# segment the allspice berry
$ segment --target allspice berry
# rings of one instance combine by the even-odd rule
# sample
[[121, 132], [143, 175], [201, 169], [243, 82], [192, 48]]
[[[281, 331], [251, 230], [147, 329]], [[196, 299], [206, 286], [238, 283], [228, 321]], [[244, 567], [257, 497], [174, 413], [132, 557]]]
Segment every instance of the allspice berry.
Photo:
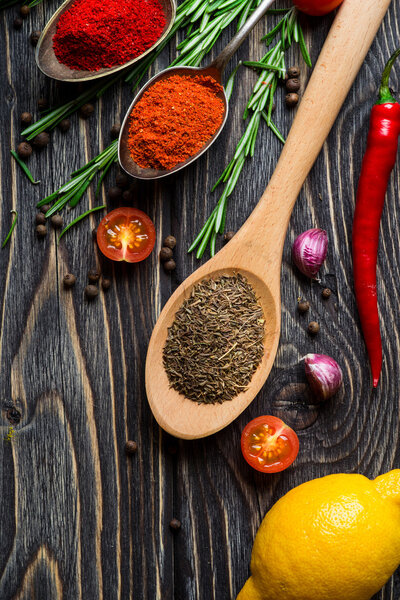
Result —
[[178, 519], [174, 518], [170, 521], [170, 523], [169, 525], [172, 530], [179, 530], [181, 527], [181, 523]]
[[45, 225], [46, 223], [46, 218], [44, 214], [45, 213], [40, 212], [38, 213], [37, 213], [35, 217], [35, 221], [36, 225]]
[[33, 151], [31, 145], [26, 142], [22, 142], [18, 145], [17, 149], [17, 153], [20, 158], [25, 159], [30, 157]]
[[291, 108], [297, 105], [299, 100], [299, 97], [297, 93], [288, 93], [285, 98], [285, 100], [287, 107]]
[[76, 276], [70, 273], [68, 273], [64, 275], [63, 279], [63, 283], [65, 287], [70, 288], [74, 286], [76, 282]]
[[288, 78], [299, 78], [300, 74], [300, 68], [297, 66], [292, 66], [294, 67], [290, 67], [287, 71]]
[[118, 122], [111, 127], [110, 134], [111, 138], [114, 139], [118, 138], [120, 132], [121, 126]]
[[59, 128], [61, 132], [65, 133], [66, 132], [70, 129], [71, 123], [69, 119], [64, 119], [58, 124], [58, 128]]
[[159, 256], [161, 261], [164, 262], [170, 259], [172, 259], [173, 255], [173, 252], [171, 248], [165, 246], [161, 248]]
[[319, 325], [316, 321], [313, 321], [309, 323], [308, 328], [308, 332], [313, 335], [317, 334], [320, 330], [320, 326]]
[[41, 35], [41, 31], [37, 30], [34, 30], [30, 35], [30, 41], [33, 46], [36, 46], [38, 42]]
[[173, 259], [169, 259], [163, 264], [165, 271], [170, 272], [176, 269], [176, 264], [174, 260]]
[[307, 301], [299, 301], [298, 304], [298, 311], [301, 313], [305, 313], [309, 310], [310, 306], [309, 302]]
[[13, 26], [15, 30], [19, 30], [21, 29], [23, 25], [23, 21], [21, 17], [16, 17], [13, 22]]
[[119, 188], [125, 189], [129, 187], [130, 181], [128, 175], [124, 173], [118, 173], [116, 177], [116, 186], [121, 187]]
[[117, 201], [121, 199], [122, 197], [122, 189], [119, 187], [115, 186], [108, 189], [108, 196], [111, 201]]
[[33, 117], [31, 113], [29, 112], [23, 112], [21, 115], [20, 120], [22, 125], [29, 125], [32, 121]]
[[94, 285], [91, 284], [85, 287], [85, 295], [88, 300], [92, 300], [97, 297], [99, 292], [98, 288]]
[[36, 232], [38, 236], [38, 237], [42, 238], [46, 236], [47, 234], [47, 229], [46, 225], [42, 224], [41, 224], [36, 227]]
[[108, 290], [111, 286], [111, 280], [107, 278], [102, 278], [101, 284], [104, 291]]
[[48, 144], [50, 140], [50, 135], [46, 132], [41, 132], [36, 136], [34, 137], [32, 142], [35, 147], [36, 148], [40, 149], [45, 148]]
[[322, 292], [322, 296], [325, 300], [326, 299], [330, 298], [331, 294], [331, 290], [328, 288], [324, 288]]
[[288, 79], [286, 82], [286, 90], [289, 92], [297, 92], [300, 88], [300, 83], [299, 79], [294, 78], [292, 79]]
[[48, 102], [47, 98], [43, 98], [43, 97], [39, 99], [37, 103], [38, 107], [39, 110], [42, 111], [47, 109], [48, 107]]
[[138, 448], [136, 441], [128, 440], [125, 445], [125, 453], [128, 455], [132, 455], [136, 453]]
[[133, 195], [131, 191], [129, 190], [125, 190], [122, 195], [122, 197], [125, 203], [126, 202], [131, 203], [133, 200]]
[[56, 214], [51, 217], [51, 222], [52, 226], [56, 229], [59, 229], [63, 227], [64, 221], [63, 223], [63, 219], [60, 214]]
[[88, 273], [88, 279], [90, 283], [96, 283], [99, 281], [100, 277], [100, 273], [95, 269], [91, 269]]
[[42, 205], [40, 208], [41, 212], [45, 214], [50, 210], [51, 206], [46, 204], [47, 205]]
[[174, 249], [176, 245], [176, 239], [174, 236], [170, 235], [164, 239], [163, 246], [165, 246], [171, 249]]
[[228, 242], [234, 237], [235, 233], [234, 231], [229, 231], [224, 234], [224, 238], [223, 239], [226, 244]]
[[30, 8], [28, 5], [24, 5], [20, 7], [20, 11], [19, 11], [22, 18], [26, 18], [29, 14], [30, 12]]
[[87, 104], [82, 105], [79, 111], [80, 116], [85, 119], [91, 116], [93, 113], [95, 109], [93, 105], [89, 103], [85, 103]]

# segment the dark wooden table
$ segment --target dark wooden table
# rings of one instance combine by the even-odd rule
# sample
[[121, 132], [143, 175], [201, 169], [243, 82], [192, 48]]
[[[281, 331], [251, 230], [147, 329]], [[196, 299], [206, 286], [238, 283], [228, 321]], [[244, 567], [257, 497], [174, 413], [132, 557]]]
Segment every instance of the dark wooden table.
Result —
[[[360, 472], [372, 478], [399, 464], [400, 239], [399, 218], [399, 166], [391, 180], [382, 222], [378, 273], [384, 352], [383, 376], [377, 391], [371, 391], [371, 378], [354, 302], [350, 246], [355, 191], [367, 135], [368, 119], [385, 59], [400, 42], [400, 0], [394, 1], [352, 90], [295, 207], [286, 242], [282, 272], [282, 337], [274, 368], [264, 388], [252, 404], [232, 425], [210, 438], [188, 443], [173, 439], [158, 428], [147, 403], [144, 388], [144, 366], [147, 344], [157, 315], [174, 288], [196, 268], [197, 261], [186, 249], [219, 196], [209, 190], [228, 160], [243, 129], [241, 115], [256, 75], [242, 67], [232, 100], [230, 119], [217, 145], [191, 167], [154, 185], [136, 183], [134, 204], [148, 213], [157, 225], [157, 247], [149, 259], [138, 265], [112, 264], [101, 257], [92, 239], [92, 229], [101, 220], [98, 214], [71, 231], [57, 247], [54, 230], [43, 240], [36, 239], [34, 223], [36, 202], [66, 180], [71, 172], [109, 143], [110, 125], [121, 119], [133, 96], [128, 86], [113, 87], [96, 105], [96, 113], [87, 121], [74, 116], [69, 134], [54, 131], [48, 148], [30, 158], [29, 165], [42, 184], [32, 187], [8, 153], [20, 140], [19, 114], [25, 110], [36, 111], [37, 98], [46, 97], [54, 104], [72, 90], [57, 85], [38, 73], [28, 36], [32, 30], [41, 29], [57, 3], [45, 0], [16, 32], [11, 25], [18, 9], [5, 10], [0, 14], [1, 132], [1, 240], [11, 225], [10, 209], [17, 209], [20, 217], [11, 242], [0, 254], [0, 372], [1, 376], [0, 449], [0, 600], [75, 600], [120, 599], [233, 600], [248, 575], [252, 542], [261, 519], [274, 502], [294, 486], [315, 477], [338, 472]], [[240, 431], [249, 420], [265, 412], [280, 416], [298, 431], [301, 449], [295, 465], [281, 475], [262, 476], [247, 466], [240, 453]], [[276, 164], [282, 146], [264, 125], [258, 137], [255, 158], [247, 163], [230, 203], [227, 229], [238, 229], [256, 204]], [[340, 397], [322, 406], [314, 406], [298, 360], [310, 351], [332, 354], [343, 366], [345, 381]], [[310, 282], [294, 271], [289, 254], [294, 236], [315, 225], [327, 229], [330, 243], [321, 283]], [[314, 63], [333, 18], [303, 20], [308, 45]], [[112, 288], [90, 304], [83, 298], [89, 269], [95, 267], [112, 278]], [[160, 269], [158, 253], [164, 235], [177, 236], [176, 270], [171, 277]], [[264, 46], [259, 40], [268, 27], [264, 20], [233, 60], [262, 57]], [[284, 107], [284, 90], [278, 89], [276, 121], [286, 135], [294, 114]], [[375, 599], [400, 600], [399, 571]], [[65, 292], [60, 280], [68, 270], [78, 276], [74, 290]], [[287, 64], [301, 63], [303, 86], [310, 72], [300, 59], [298, 48], [292, 50]], [[65, 214], [66, 221], [96, 203], [92, 190], [73, 214]], [[300, 317], [296, 308], [299, 295], [311, 301], [309, 314]], [[130, 459], [123, 451], [127, 438], [137, 441], [138, 453]], [[156, 68], [165, 67], [176, 54], [173, 46], [160, 57]], [[313, 339], [306, 331], [309, 320], [318, 320], [322, 331]], [[21, 414], [11, 443], [4, 441], [16, 414]], [[400, 64], [392, 76], [393, 89], [400, 88]], [[174, 516], [182, 522], [181, 530], [173, 532], [168, 525]], [[334, 292], [328, 301], [320, 296], [325, 285]], [[218, 51], [233, 33], [232, 28], [217, 45]], [[320, 90], [320, 95], [333, 93], [335, 80], [329, 88]], [[106, 183], [113, 185], [116, 167]]]

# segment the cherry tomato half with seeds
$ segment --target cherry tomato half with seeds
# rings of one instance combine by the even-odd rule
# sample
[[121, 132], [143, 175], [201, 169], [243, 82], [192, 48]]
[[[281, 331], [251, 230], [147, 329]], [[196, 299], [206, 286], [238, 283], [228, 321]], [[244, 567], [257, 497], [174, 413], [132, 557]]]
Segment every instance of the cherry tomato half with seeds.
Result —
[[241, 438], [241, 447], [243, 455], [248, 464], [257, 470], [264, 473], [274, 473], [282, 471], [292, 464], [297, 456], [299, 449], [299, 441], [296, 433], [280, 419], [276, 417], [267, 415], [258, 417], [248, 423], [243, 430]]
[[100, 223], [97, 229], [97, 243], [102, 253], [108, 258], [115, 261], [124, 261], [132, 263], [141, 261], [148, 257], [154, 247], [156, 235], [153, 223], [149, 217], [142, 211], [131, 207], [121, 207], [112, 211], [105, 216]]
[[325, 15], [329, 13], [339, 6], [344, 0], [293, 0], [293, 2], [300, 11], [312, 16], [320, 16]]

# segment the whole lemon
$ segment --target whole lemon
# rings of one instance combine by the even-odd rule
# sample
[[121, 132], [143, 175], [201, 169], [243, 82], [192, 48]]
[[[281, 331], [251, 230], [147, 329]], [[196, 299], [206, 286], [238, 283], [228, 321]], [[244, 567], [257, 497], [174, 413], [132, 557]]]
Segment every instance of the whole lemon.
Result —
[[291, 490], [275, 504], [265, 517], [255, 539], [251, 562], [251, 575], [236, 600], [369, 600], [386, 582], [400, 562], [400, 470], [394, 470], [371, 481], [362, 475], [352, 474], [331, 475], [310, 481]]

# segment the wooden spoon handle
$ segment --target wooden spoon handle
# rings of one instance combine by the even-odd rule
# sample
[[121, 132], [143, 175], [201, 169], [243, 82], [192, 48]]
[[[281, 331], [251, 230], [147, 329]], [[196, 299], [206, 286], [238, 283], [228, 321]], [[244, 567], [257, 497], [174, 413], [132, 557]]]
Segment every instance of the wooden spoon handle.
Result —
[[345, 0], [333, 23], [305, 92], [277, 166], [268, 186], [255, 209], [237, 235], [237, 243], [247, 246], [251, 255], [256, 256], [261, 253], [265, 256], [266, 246], [280, 259], [289, 219], [295, 202], [306, 177], [315, 161], [360, 68], [389, 6], [391, 0]]

